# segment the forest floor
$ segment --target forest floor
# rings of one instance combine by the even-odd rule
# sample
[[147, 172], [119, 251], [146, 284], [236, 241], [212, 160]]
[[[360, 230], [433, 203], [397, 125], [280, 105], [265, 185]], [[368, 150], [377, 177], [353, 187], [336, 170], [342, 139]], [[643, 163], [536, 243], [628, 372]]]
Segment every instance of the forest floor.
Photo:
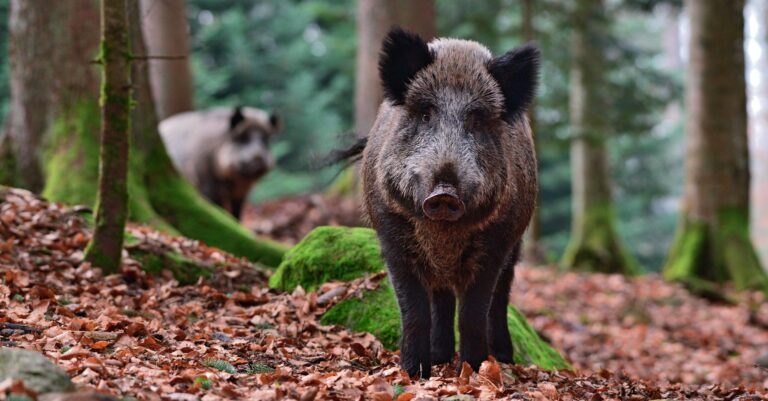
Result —
[[[130, 227], [131, 241], [121, 274], [106, 275], [81, 260], [90, 235], [77, 211], [41, 201], [25, 191], [11, 190], [0, 197], [0, 344], [39, 351], [67, 371], [79, 387], [146, 400], [284, 399], [311, 400], [427, 400], [431, 399], [600, 400], [694, 399], [757, 400], [768, 396], [768, 370], [755, 366], [759, 355], [768, 351], [768, 307], [759, 294], [743, 294], [736, 305], [715, 304], [695, 297], [653, 275], [634, 279], [602, 275], [559, 273], [550, 268], [520, 267], [511, 298], [537, 329], [571, 360], [577, 372], [547, 372], [534, 367], [509, 366], [487, 361], [479, 373], [465, 371], [457, 377], [454, 366], [437, 366], [430, 380], [411, 381], [397, 366], [398, 354], [384, 349], [372, 335], [319, 325], [319, 317], [330, 304], [322, 295], [340, 286], [332, 283], [322, 287], [318, 294], [298, 290], [290, 295], [267, 289], [267, 273], [246, 262], [191, 240], [166, 236], [144, 227]], [[195, 264], [218, 267], [211, 277], [183, 287], [167, 274], [149, 275], [130, 255], [134, 249], [178, 252]], [[341, 298], [354, 295], [363, 287], [376, 287], [382, 275], [345, 285]]]

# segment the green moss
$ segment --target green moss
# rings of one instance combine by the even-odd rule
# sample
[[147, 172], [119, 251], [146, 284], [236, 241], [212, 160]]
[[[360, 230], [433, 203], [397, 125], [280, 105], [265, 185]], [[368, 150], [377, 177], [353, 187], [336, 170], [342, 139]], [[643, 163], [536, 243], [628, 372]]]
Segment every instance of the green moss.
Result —
[[526, 319], [515, 307], [510, 305], [507, 312], [508, 325], [512, 339], [514, 352], [514, 359], [516, 364], [525, 365], [533, 364], [547, 370], [568, 369], [573, 370], [572, 366], [554, 349], [544, 341], [540, 337], [536, 332], [528, 323]]
[[[375, 335], [387, 349], [397, 349], [400, 336], [400, 315], [394, 292], [388, 283], [377, 290], [365, 294], [362, 299], [355, 298], [346, 300], [336, 305], [326, 312], [321, 319], [321, 324], [328, 325], [340, 325], [357, 332], [369, 332]], [[508, 311], [508, 324], [513, 342], [515, 363], [523, 365], [533, 364], [547, 370], [566, 369], [572, 369], [569, 363], [554, 349], [540, 338], [527, 322], [524, 316], [514, 307], [510, 305]], [[457, 332], [456, 339], [460, 338]]]
[[287, 253], [283, 261], [270, 279], [270, 287], [290, 291], [299, 285], [308, 291], [314, 291], [323, 283], [333, 280], [347, 281], [359, 277], [368, 272], [372, 273], [381, 271], [385, 268], [381, 255], [379, 245], [373, 230], [365, 228], [331, 227], [318, 227], [311, 232], [298, 244]]
[[193, 261], [174, 251], [152, 252], [137, 248], [129, 249], [131, 257], [140, 263], [144, 271], [154, 274], [158, 274], [165, 270], [169, 270], [180, 284], [187, 285], [196, 283], [200, 277], [209, 278], [212, 276], [212, 269], [201, 265]]
[[388, 283], [377, 290], [365, 293], [362, 299], [352, 298], [341, 302], [334, 306], [323, 315], [320, 321], [322, 325], [336, 325], [343, 326], [355, 332], [369, 332], [375, 335], [387, 349], [393, 350], [398, 348], [400, 333], [400, 315], [394, 292]]
[[583, 217], [574, 228], [571, 238], [560, 263], [563, 268], [581, 271], [608, 273], [616, 273], [628, 275], [637, 275], [641, 270], [636, 261], [626, 251], [623, 246], [616, 230], [615, 215], [611, 205], [596, 205], [586, 211]]
[[0, 185], [4, 185], [14, 187], [23, 187], [19, 176], [18, 175], [16, 159], [10, 137], [7, 132], [0, 132]]
[[94, 205], [97, 190], [99, 150], [98, 135], [101, 120], [98, 105], [95, 100], [84, 100], [65, 107], [52, 125], [50, 137], [51, 143], [47, 146], [46, 181], [43, 196], [53, 201], [76, 205]]
[[160, 175], [148, 174], [147, 188], [152, 207], [182, 235], [199, 240], [211, 246], [215, 246], [235, 255], [247, 258], [252, 261], [259, 262], [270, 267], [275, 267], [279, 265], [287, 247], [281, 244], [268, 240], [256, 238], [254, 234], [244, 227], [225, 211], [208, 202], [197, 192], [195, 188], [172, 170]]
[[[369, 229], [338, 227], [318, 227], [295, 247], [287, 253], [284, 261], [269, 281], [271, 287], [291, 291], [299, 284], [309, 291], [316, 289], [320, 284], [333, 280], [351, 280], [370, 272], [381, 272], [385, 268], [374, 231]], [[333, 306], [321, 318], [321, 324], [343, 326], [353, 331], [373, 333], [388, 350], [398, 348], [400, 332], [400, 320], [399, 309], [392, 286], [387, 281], [377, 290], [364, 293], [362, 297], [347, 299]], [[516, 352], [516, 362], [526, 364], [532, 363], [547, 369], [571, 368], [569, 364], [553, 349], [538, 336], [516, 309], [510, 306], [509, 323]]]
[[707, 240], [707, 230], [705, 224], [689, 221], [683, 217], [684, 221], [679, 226], [672, 244], [668, 258], [663, 271], [663, 275], [666, 280], [673, 281], [681, 281], [688, 277], [694, 276], [697, 269], [703, 262], [704, 251]]
[[747, 210], [740, 208], [724, 208], [717, 213], [717, 224], [711, 224], [701, 221], [694, 221], [684, 216], [670, 251], [670, 255], [664, 268], [664, 277], [669, 280], [685, 283], [691, 290], [704, 295], [713, 295], [717, 293], [719, 284], [732, 281], [738, 290], [748, 289], [762, 291], [768, 293], [768, 275], [762, 268], [749, 235], [749, 220]]

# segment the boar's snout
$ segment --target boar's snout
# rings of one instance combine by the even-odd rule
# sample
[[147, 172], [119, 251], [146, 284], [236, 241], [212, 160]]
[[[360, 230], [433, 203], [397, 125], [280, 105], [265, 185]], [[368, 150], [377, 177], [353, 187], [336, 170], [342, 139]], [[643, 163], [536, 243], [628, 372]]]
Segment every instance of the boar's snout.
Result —
[[445, 184], [440, 184], [427, 196], [422, 205], [422, 210], [428, 219], [438, 221], [448, 221], [452, 222], [456, 221], [464, 215], [465, 211], [465, 206], [462, 200], [458, 197], [456, 189], [453, 185]]

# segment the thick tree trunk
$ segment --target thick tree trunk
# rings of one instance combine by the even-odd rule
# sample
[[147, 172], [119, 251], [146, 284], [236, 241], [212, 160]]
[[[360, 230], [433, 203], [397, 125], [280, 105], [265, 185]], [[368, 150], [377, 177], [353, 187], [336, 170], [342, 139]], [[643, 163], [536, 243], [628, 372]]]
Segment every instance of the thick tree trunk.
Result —
[[607, 23], [602, 0], [577, 0], [573, 14], [571, 83], [570, 98], [570, 111], [573, 134], [571, 149], [573, 204], [572, 235], [562, 261], [563, 267], [581, 270], [629, 274], [637, 272], [636, 264], [624, 250], [615, 227], [615, 215], [611, 193], [606, 148], [608, 136], [608, 124], [604, 117], [605, 101], [603, 80], [605, 79], [604, 60], [599, 39], [605, 32]]
[[376, 117], [383, 95], [378, 69], [379, 54], [383, 39], [391, 28], [396, 25], [415, 32], [428, 41], [436, 36], [435, 8], [433, 0], [359, 0], [357, 14], [358, 39], [355, 96], [355, 129], [358, 136], [363, 137], [367, 135]]
[[149, 60], [149, 68], [152, 92], [160, 121], [172, 115], [193, 109], [193, 96], [191, 71], [189, 61], [189, 31], [186, 16], [186, 0], [141, 0], [142, 28], [148, 55], [167, 57]]
[[719, 283], [732, 280], [738, 289], [753, 288], [768, 291], [768, 277], [762, 269], [749, 236], [749, 191], [750, 177], [747, 135], [747, 120], [744, 45], [744, 0], [739, 0], [686, 1], [690, 18], [689, 69], [687, 76], [686, 99], [688, 118], [686, 126], [686, 178], [681, 221], [664, 272], [666, 278], [696, 284], [702, 281]]
[[96, 56], [98, 30], [94, 29], [90, 32], [78, 22], [85, 20], [98, 20], [98, 11], [92, 2], [77, 0], [62, 2], [52, 2], [41, 0], [13, 0], [10, 7], [9, 28], [9, 57], [11, 69], [11, 103], [7, 133], [12, 147], [16, 170], [14, 182], [35, 192], [41, 191], [44, 184], [44, 174], [41, 163], [41, 142], [53, 123], [50, 117], [73, 106], [82, 95], [74, 88], [81, 88], [96, 93], [98, 83], [93, 66], [85, 64]]
[[101, 88], [101, 123], [99, 165], [99, 185], [96, 206], [94, 233], [85, 253], [86, 260], [110, 273], [119, 271], [121, 260], [124, 233], [127, 216], [127, 181], [130, 122], [131, 89], [130, 76], [130, 47], [128, 37], [127, 17], [125, 0], [101, 0], [101, 39], [99, 60], [102, 69]]
[[[100, 128], [98, 70], [93, 62], [97, 58], [99, 39], [98, 30], [93, 28], [98, 20], [97, 2], [88, 0], [56, 1], [32, 0], [14, 0], [12, 6], [29, 6], [28, 13], [47, 13], [48, 31], [15, 30], [11, 35], [13, 48], [30, 50], [42, 45], [51, 51], [42, 60], [13, 53], [15, 66], [11, 73], [17, 89], [12, 94], [28, 98], [32, 92], [43, 90], [50, 96], [42, 109], [33, 107], [32, 103], [14, 102], [13, 119], [20, 115], [34, 118], [39, 129], [14, 132], [16, 138], [45, 133], [45, 138], [39, 137], [36, 142], [45, 162], [45, 183], [43, 195], [50, 200], [73, 204], [94, 205], [97, 191], [99, 150], [97, 134]], [[205, 201], [174, 169], [157, 131], [157, 117], [152, 99], [146, 63], [134, 62], [133, 86], [137, 103], [132, 114], [132, 149], [129, 154], [128, 184], [130, 220], [148, 223], [172, 233], [180, 233], [237, 255], [272, 266], [277, 266], [285, 248], [269, 241], [258, 240], [223, 211]], [[146, 55], [139, 25], [140, 17], [138, 2], [131, 1], [129, 13], [133, 54], [140, 58]], [[25, 78], [28, 71], [40, 65], [51, 67], [39, 72], [35, 80]], [[26, 16], [35, 20], [43, 17]], [[43, 149], [40, 143], [49, 143]]]
[[[523, 258], [527, 263], [535, 265], [546, 263], [546, 252], [541, 242], [541, 226], [540, 209], [541, 201], [539, 196], [528, 230], [523, 249]], [[534, 15], [534, 0], [522, 0], [521, 28], [523, 40], [527, 42], [533, 41], [535, 37], [535, 30], [533, 21]], [[530, 105], [528, 112], [528, 116], [532, 130], [536, 152], [538, 155], [539, 141], [536, 134], [535, 102]]]

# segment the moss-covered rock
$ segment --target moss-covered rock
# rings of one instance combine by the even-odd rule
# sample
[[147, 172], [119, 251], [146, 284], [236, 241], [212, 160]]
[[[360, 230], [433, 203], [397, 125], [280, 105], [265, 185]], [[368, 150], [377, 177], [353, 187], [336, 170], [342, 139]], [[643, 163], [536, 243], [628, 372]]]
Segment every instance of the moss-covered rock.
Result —
[[360, 277], [365, 273], [374, 273], [384, 270], [384, 264], [380, 253], [380, 249], [373, 230], [365, 228], [331, 227], [318, 227], [312, 231], [297, 245], [286, 253], [283, 261], [270, 279], [269, 286], [286, 291], [291, 291], [299, 285], [309, 291], [315, 290], [323, 283], [334, 280], [347, 281]]
[[[321, 319], [321, 323], [325, 325], [338, 325], [346, 327], [353, 331], [362, 332], [369, 332], [375, 335], [385, 347], [392, 350], [397, 349], [400, 337], [400, 318], [398, 306], [392, 287], [388, 283], [377, 290], [365, 294], [362, 299], [353, 298], [341, 302], [327, 311]], [[544, 369], [554, 370], [559, 369], [572, 369], [569, 363], [555, 350], [551, 346], [541, 339], [534, 329], [528, 324], [525, 318], [515, 307], [510, 305], [508, 309], [508, 323], [513, 343], [515, 363], [523, 365], [536, 365]], [[460, 338], [457, 331], [456, 338]]]
[[[361, 228], [321, 227], [312, 231], [306, 238], [287, 253], [283, 262], [270, 280], [270, 287], [291, 291], [298, 285], [312, 291], [323, 283], [332, 280], [346, 281], [359, 277], [368, 272], [378, 272], [385, 269], [374, 230]], [[388, 349], [397, 349], [400, 333], [400, 314], [393, 289], [387, 281], [379, 289], [365, 293], [361, 298], [351, 298], [336, 304], [321, 317], [321, 324], [333, 324], [346, 327], [353, 331], [373, 333]], [[508, 321], [515, 351], [515, 362], [524, 365], [533, 364], [546, 369], [572, 369], [558, 352], [540, 338], [516, 308], [509, 306]]]

